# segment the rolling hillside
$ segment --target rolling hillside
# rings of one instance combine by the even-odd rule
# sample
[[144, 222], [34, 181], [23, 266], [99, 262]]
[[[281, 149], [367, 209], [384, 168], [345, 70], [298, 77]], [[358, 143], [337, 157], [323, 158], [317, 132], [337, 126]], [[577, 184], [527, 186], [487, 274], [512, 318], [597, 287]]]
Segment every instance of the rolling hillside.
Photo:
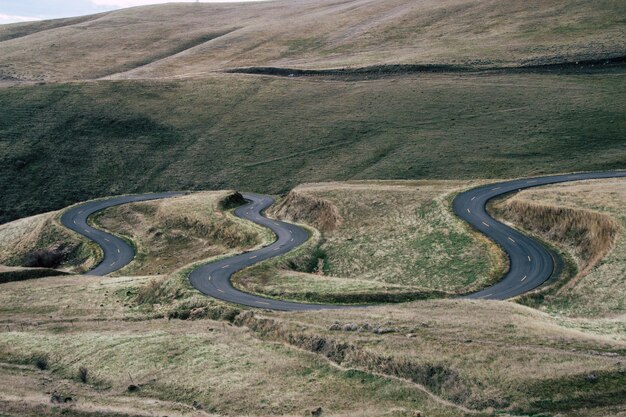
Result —
[[[0, 190], [0, 222], [60, 208], [85, 199], [122, 193], [182, 189], [239, 189], [280, 194], [301, 183], [353, 179], [451, 179], [496, 178], [568, 171], [624, 168], [626, 157], [626, 114], [623, 58], [626, 54], [623, 1], [588, 1], [399, 0], [299, 1], [224, 4], [172, 4], [127, 9], [92, 16], [0, 26]], [[439, 65], [444, 74], [401, 70], [383, 76], [366, 71], [341, 76], [273, 77], [225, 72], [248, 65], [314, 69], [363, 67], [395, 64]], [[613, 65], [557, 66], [521, 70], [519, 66], [593, 60], [610, 58]]]
[[611, 58], [626, 55], [624, 17], [626, 8], [623, 2], [612, 0], [587, 1], [583, 0], [513, 0], [504, 2], [496, 0], [342, 0], [281, 0], [246, 4], [173, 4], [127, 9], [95, 16], [46, 22], [0, 26], [0, 79], [37, 80], [64, 80], [93, 79], [108, 76], [116, 78], [152, 78], [200, 75], [229, 68], [252, 66], [311, 68], [357, 67], [384, 64], [460, 64], [478, 66], [510, 66]]

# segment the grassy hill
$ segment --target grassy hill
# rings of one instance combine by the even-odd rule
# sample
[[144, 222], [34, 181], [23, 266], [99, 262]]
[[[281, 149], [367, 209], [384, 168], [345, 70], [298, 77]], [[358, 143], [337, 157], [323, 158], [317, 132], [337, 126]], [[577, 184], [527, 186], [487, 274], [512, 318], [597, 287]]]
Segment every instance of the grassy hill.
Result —
[[626, 129], [625, 85], [622, 74], [496, 74], [419, 74], [355, 81], [320, 77], [288, 78], [225, 74], [184, 81], [109, 81], [21, 86], [0, 89], [0, 189], [4, 190], [0, 205], [0, 222], [58, 208], [94, 197], [131, 192], [190, 189], [237, 189], [275, 193], [285, 192], [299, 183], [357, 179], [446, 179], [501, 178], [561, 171], [624, 168], [626, 149], [623, 134]]
[[510, 0], [505, 2], [494, 0], [352, 0], [339, 2], [332, 0], [282, 0], [245, 4], [173, 4], [128, 9], [82, 18], [0, 26], [0, 78], [27, 80], [63, 80], [90, 79], [113, 75], [117, 78], [153, 78], [196, 75], [235, 67], [260, 66], [323, 68], [385, 64], [422, 64], [427, 63], [468, 64], [477, 66], [535, 64], [607, 58], [626, 55], [624, 19], [626, 8], [623, 2], [612, 0], [587, 1], [583, 0]]
[[[90, 198], [120, 193], [181, 189], [240, 189], [281, 194], [300, 183], [352, 179], [460, 179], [505, 177], [563, 171], [624, 168], [626, 150], [622, 135], [626, 129], [624, 97], [624, 3], [616, 1], [581, 1], [405, 0], [281, 1], [241, 4], [171, 4], [126, 9], [92, 16], [0, 26], [0, 114], [0, 222], [55, 209]], [[365, 68], [360, 74], [283, 78], [225, 72], [250, 66], [278, 68]], [[483, 69], [597, 60], [613, 59], [613, 66], [558, 67], [531, 70], [487, 71]], [[436, 65], [447, 73], [414, 73], [422, 65]], [[460, 66], [482, 72], [453, 72]], [[378, 74], [381, 65], [392, 73]]]

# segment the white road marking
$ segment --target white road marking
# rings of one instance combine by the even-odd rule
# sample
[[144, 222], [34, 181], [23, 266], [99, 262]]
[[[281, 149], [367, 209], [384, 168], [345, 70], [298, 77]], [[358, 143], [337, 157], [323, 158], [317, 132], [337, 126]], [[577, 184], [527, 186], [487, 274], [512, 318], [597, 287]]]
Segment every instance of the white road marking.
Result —
[[269, 305], [271, 303], [259, 301], [256, 301], [256, 303], [265, 305]]
[[281, 248], [279, 247], [275, 248], [274, 247], [273, 251], [277, 251]]
[[531, 180], [527, 181], [527, 183], [534, 183], [538, 181], [536, 180]]
[[225, 265], [221, 268], [224, 269], [229, 267], [229, 265]]
[[252, 256], [248, 259], [253, 259], [257, 258], [256, 254], [255, 256]]
[[512, 239], [509, 235], [508, 239], [514, 243], [516, 243], [514, 239]]
[[496, 190], [500, 189], [502, 187], [494, 187], [496, 188], [491, 189], [495, 191]]
[[487, 223], [483, 221], [482, 224], [483, 224], [487, 227], [489, 227], [491, 226]]
[[473, 196], [471, 199], [472, 202], [476, 197], [477, 196]]
[[531, 262], [531, 258], [532, 257], [528, 256], [528, 261]]
[[467, 208], [467, 212], [471, 214], [471, 212], [469, 208]]
[[521, 280], [522, 283], [527, 277], [528, 276], [524, 276]]
[[217, 290], [220, 292], [224, 293], [224, 291], [218, 288]]
[[291, 238], [290, 242], [293, 242], [294, 240], [295, 239]]
[[479, 298], [485, 298], [490, 296], [494, 294], [492, 293], [485, 295]]
[[77, 224], [77, 223], [75, 219], [74, 218], [73, 222], [76, 226]]
[[211, 278], [211, 275], [208, 275], [208, 280], [211, 280], [212, 276]]
[[107, 242], [109, 242], [111, 241], [107, 238], [105, 238], [103, 239]]
[[118, 248], [117, 247], [117, 252], [118, 254], [121, 253], [120, 249]]

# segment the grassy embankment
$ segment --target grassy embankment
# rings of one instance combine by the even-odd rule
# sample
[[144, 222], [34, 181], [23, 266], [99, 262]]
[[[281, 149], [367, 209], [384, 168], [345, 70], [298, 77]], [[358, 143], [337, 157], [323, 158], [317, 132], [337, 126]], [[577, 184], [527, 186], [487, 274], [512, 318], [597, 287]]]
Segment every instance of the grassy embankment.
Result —
[[[581, 416], [623, 415], [626, 345], [618, 329], [591, 327], [597, 320], [556, 317], [516, 304], [478, 301], [426, 301], [362, 310], [292, 314], [263, 312], [253, 316], [234, 307], [195, 294], [184, 281], [185, 270], [155, 279], [120, 277], [77, 282], [73, 277], [4, 284], [0, 299], [2, 373], [13, 388], [2, 396], [2, 408], [23, 414], [48, 411], [51, 392], [71, 397], [75, 412], [116, 411], [123, 415], [146, 413], [147, 407], [174, 414], [192, 411], [194, 406], [222, 414], [297, 415], [322, 407], [326, 415], [377, 415], [412, 416], [418, 408], [425, 415], [469, 415], [467, 409], [482, 410], [477, 414]], [[366, 204], [350, 214], [339, 203], [350, 200], [349, 189], [365, 203], [372, 203], [360, 184], [309, 186], [325, 198], [335, 198], [343, 227], [351, 226], [352, 217], [371, 206]], [[610, 185], [579, 190], [584, 201], [607, 202], [610, 210], [620, 211], [623, 194]], [[387, 183], [390, 204], [402, 201], [420, 207], [420, 191], [409, 192], [404, 185]], [[136, 206], [130, 211], [117, 212], [115, 218], [155, 221], [158, 217], [142, 217], [151, 210]], [[441, 201], [445, 200], [437, 184], [421, 183], [416, 189]], [[80, 366], [89, 370], [87, 384], [80, 382]], [[164, 322], [162, 317], [190, 319], [185, 321]], [[138, 391], [127, 391], [130, 384], [138, 386]], [[589, 200], [589, 193], [605, 191]], [[385, 231], [374, 223], [366, 227]], [[430, 220], [441, 220], [441, 213]]]
[[[52, 392], [72, 399], [74, 412], [119, 412], [123, 415], [148, 414], [148, 410], [166, 413], [192, 413], [194, 405], [218, 414], [294, 416], [322, 407], [326, 416], [381, 415], [412, 417], [418, 409], [428, 416], [491, 415], [494, 409], [505, 415], [605, 416], [618, 415], [623, 408], [625, 342], [562, 327], [562, 320], [512, 303], [453, 301], [427, 301], [363, 310], [294, 314], [264, 312], [252, 317], [205, 297], [203, 305], [211, 319], [166, 321], [162, 318], [174, 299], [167, 296], [152, 298], [148, 304], [137, 304], [137, 293], [149, 294], [152, 286], [145, 277], [112, 277], [78, 281], [74, 277], [4, 284], [0, 299], [0, 345], [3, 380], [10, 382], [0, 398], [0, 408], [22, 416], [61, 406], [49, 403]], [[88, 369], [87, 383], [80, 382], [80, 367]], [[468, 414], [457, 407], [483, 410], [477, 414]]]
[[454, 193], [471, 185], [471, 182], [437, 181], [370, 181], [366, 182], [305, 184], [293, 190], [276, 206], [269, 210], [269, 214], [279, 218], [311, 225], [322, 231], [321, 239], [304, 251], [248, 269], [235, 275], [234, 284], [244, 290], [273, 297], [312, 302], [335, 303], [361, 303], [394, 302], [466, 293], [479, 289], [500, 278], [506, 267], [505, 257], [497, 247], [469, 229], [449, 211], [449, 201]]
[[582, 318], [606, 318], [608, 322], [613, 321], [613, 327], [623, 327], [624, 313], [626, 309], [623, 294], [626, 289], [626, 239], [624, 232], [626, 225], [624, 206], [626, 199], [626, 182], [622, 179], [577, 182], [524, 191], [495, 207], [497, 214], [548, 241], [572, 256], [578, 270], [572, 280], [523, 298], [524, 302], [547, 312]]
[[0, 272], [0, 280], [15, 280], [50, 273], [45, 270], [57, 269], [68, 272], [82, 272], [93, 266], [98, 260], [101, 255], [101, 250], [96, 245], [63, 227], [59, 220], [61, 212], [49, 212], [0, 225], [0, 265], [16, 267], [43, 268], [40, 272], [32, 269], [22, 270], [18, 268], [10, 268], [5, 271]]

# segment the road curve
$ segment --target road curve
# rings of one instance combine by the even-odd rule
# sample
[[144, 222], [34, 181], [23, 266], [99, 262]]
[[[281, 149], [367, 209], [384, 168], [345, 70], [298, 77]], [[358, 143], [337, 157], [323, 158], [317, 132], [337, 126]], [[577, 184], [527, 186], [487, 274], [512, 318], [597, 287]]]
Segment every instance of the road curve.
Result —
[[308, 232], [297, 225], [267, 218], [261, 212], [274, 203], [274, 199], [268, 196], [244, 192], [243, 197], [249, 202], [235, 210], [235, 215], [270, 229], [275, 233], [277, 240], [270, 245], [254, 251], [243, 253], [239, 255], [204, 265], [192, 271], [189, 277], [191, 285], [204, 294], [228, 302], [253, 307], [285, 311], [295, 311], [348, 308], [348, 306], [313, 304], [290, 302], [265, 298], [238, 290], [231, 285], [230, 278], [233, 273], [257, 263], [286, 253], [307, 241], [308, 237]]
[[472, 299], [487, 299], [502, 300], [517, 296], [536, 288], [548, 280], [553, 273], [555, 266], [554, 260], [558, 255], [552, 253], [539, 242], [496, 220], [487, 213], [486, 206], [489, 200], [511, 192], [538, 186], [581, 180], [626, 177], [626, 171], [609, 171], [559, 175], [522, 179], [490, 184], [461, 193], [453, 200], [453, 209], [455, 214], [466, 221], [479, 231], [493, 240], [502, 247], [509, 257], [510, 264], [509, 271], [499, 282], [482, 290], [464, 297]]
[[74, 206], [64, 212], [60, 219], [61, 223], [66, 227], [96, 242], [103, 250], [103, 258], [99, 264], [93, 269], [86, 273], [92, 275], [104, 276], [120, 269], [132, 261], [135, 255], [134, 249], [122, 239], [116, 236], [90, 226], [87, 222], [88, 217], [92, 214], [107, 208], [128, 203], [152, 200], [175, 197], [184, 194], [179, 192], [162, 193], [122, 196], [105, 199], [91, 201]]
[[[621, 177], [626, 177], [626, 171], [612, 171], [548, 176], [515, 180], [485, 185], [459, 194], [453, 201], [453, 209], [456, 214], [502, 247], [510, 258], [510, 269], [503, 279], [494, 285], [465, 297], [471, 299], [489, 299], [502, 300], [522, 294], [539, 286], [550, 278], [554, 269], [554, 256], [541, 243], [493, 219], [486, 211], [486, 205], [489, 200], [508, 193], [528, 188], [571, 181]], [[235, 215], [270, 229], [276, 234], [277, 240], [268, 246], [198, 267], [189, 274], [190, 284], [204, 294], [225, 301], [246, 306], [276, 310], [292, 311], [352, 308], [356, 306], [323, 305], [292, 302], [270, 299], [243, 292], [233, 287], [229, 279], [235, 272], [260, 262], [287, 253], [308, 240], [308, 233], [299, 226], [265, 217], [261, 212], [275, 202], [271, 197], [245, 192], [244, 197], [249, 202], [235, 210]], [[103, 231], [90, 227], [87, 223], [88, 216], [102, 209], [127, 203], [179, 196], [184, 193], [166, 193], [115, 197], [110, 199], [93, 201], [73, 207], [64, 213], [61, 218], [63, 225], [93, 240], [103, 248], [105, 258], [96, 268], [88, 272], [89, 275], [105, 275], [120, 269], [134, 259], [134, 251], [124, 240]]]

